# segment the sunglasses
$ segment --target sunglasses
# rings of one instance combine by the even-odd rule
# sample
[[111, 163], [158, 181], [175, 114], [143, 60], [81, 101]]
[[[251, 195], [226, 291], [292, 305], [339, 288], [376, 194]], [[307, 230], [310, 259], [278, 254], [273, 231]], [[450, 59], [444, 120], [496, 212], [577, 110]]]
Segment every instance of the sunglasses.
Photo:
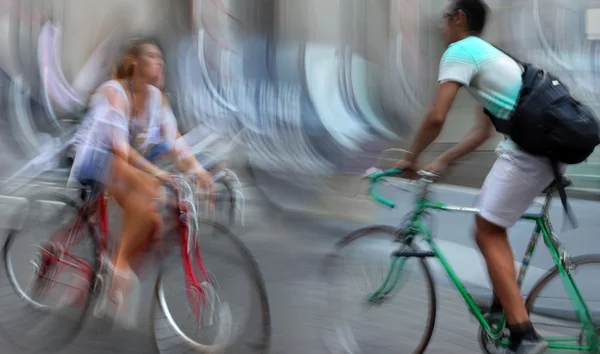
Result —
[[449, 19], [455, 15], [457, 13], [455, 12], [451, 13], [445, 13], [442, 15], [442, 19], [445, 20]]
[[456, 10], [450, 13], [445, 13], [442, 15], [442, 19], [445, 20], [449, 19], [458, 14], [459, 13], [463, 13], [466, 17], [466, 15], [463, 10]]

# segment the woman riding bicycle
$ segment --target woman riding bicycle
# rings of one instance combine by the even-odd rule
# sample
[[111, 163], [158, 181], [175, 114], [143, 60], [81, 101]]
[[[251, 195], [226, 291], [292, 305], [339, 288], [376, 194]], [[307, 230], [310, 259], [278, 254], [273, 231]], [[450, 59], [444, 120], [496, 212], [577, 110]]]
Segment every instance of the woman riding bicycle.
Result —
[[110, 295], [111, 301], [116, 305], [117, 317], [132, 325], [132, 313], [127, 314], [122, 311], [134, 306], [135, 297], [129, 295], [137, 286], [138, 281], [131, 265], [153, 238], [161, 233], [162, 223], [156, 203], [160, 195], [160, 179], [169, 179], [169, 174], [154, 165], [145, 157], [157, 146], [166, 146], [178, 160], [176, 165], [185, 167], [186, 172], [195, 174], [200, 184], [206, 187], [212, 183], [212, 176], [199, 164], [181, 139], [177, 139], [178, 133], [175, 119], [170, 106], [160, 90], [154, 85], [163, 78], [163, 56], [157, 45], [149, 39], [135, 39], [130, 42], [125, 55], [114, 70], [113, 79], [102, 84], [91, 97], [87, 119], [88, 123], [81, 126], [75, 148], [76, 152], [72, 175], [83, 185], [103, 186], [124, 211], [124, 224], [121, 244], [113, 259], [115, 274]]

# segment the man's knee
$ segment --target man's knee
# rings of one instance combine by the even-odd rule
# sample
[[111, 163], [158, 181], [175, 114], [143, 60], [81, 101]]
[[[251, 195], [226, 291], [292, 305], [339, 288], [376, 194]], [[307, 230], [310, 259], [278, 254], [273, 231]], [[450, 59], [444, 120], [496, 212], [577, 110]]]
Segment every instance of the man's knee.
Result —
[[485, 246], [488, 240], [499, 237], [506, 237], [506, 229], [490, 222], [479, 215], [476, 215], [475, 219], [475, 239], [479, 247], [481, 248]]

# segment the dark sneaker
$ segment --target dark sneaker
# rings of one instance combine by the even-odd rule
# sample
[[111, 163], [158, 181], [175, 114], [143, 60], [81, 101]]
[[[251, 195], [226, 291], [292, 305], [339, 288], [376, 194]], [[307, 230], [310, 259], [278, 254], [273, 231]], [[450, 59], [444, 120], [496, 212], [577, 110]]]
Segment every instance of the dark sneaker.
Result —
[[545, 352], [548, 347], [548, 343], [541, 339], [534, 339], [536, 340], [528, 339], [523, 339], [517, 348], [514, 352], [516, 354], [541, 354]]

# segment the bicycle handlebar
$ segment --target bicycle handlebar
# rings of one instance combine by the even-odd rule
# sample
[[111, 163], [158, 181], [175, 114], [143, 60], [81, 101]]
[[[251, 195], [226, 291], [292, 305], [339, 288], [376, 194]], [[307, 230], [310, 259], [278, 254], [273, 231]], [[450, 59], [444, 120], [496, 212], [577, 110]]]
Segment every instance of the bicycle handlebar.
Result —
[[[401, 175], [404, 171], [399, 169], [393, 168], [394, 169], [383, 170], [372, 173], [366, 177], [369, 179], [370, 185], [368, 192], [368, 195], [372, 197], [376, 201], [390, 208], [394, 208], [396, 205], [396, 203], [376, 193], [375, 188], [377, 184], [382, 178]], [[425, 171], [419, 171], [417, 174], [423, 179], [433, 179], [439, 177], [437, 174]]]
[[160, 179], [162, 180], [159, 180], [161, 185], [176, 197], [178, 198], [179, 187], [176, 182], [170, 180], [166, 180]]
[[383, 197], [375, 192], [375, 188], [379, 180], [385, 177], [393, 176], [402, 174], [405, 171], [398, 169], [392, 169], [384, 170], [376, 172], [368, 176], [369, 182], [370, 182], [370, 186], [368, 191], [368, 195], [372, 197], [376, 201], [390, 208], [394, 208], [396, 205], [396, 203]]

